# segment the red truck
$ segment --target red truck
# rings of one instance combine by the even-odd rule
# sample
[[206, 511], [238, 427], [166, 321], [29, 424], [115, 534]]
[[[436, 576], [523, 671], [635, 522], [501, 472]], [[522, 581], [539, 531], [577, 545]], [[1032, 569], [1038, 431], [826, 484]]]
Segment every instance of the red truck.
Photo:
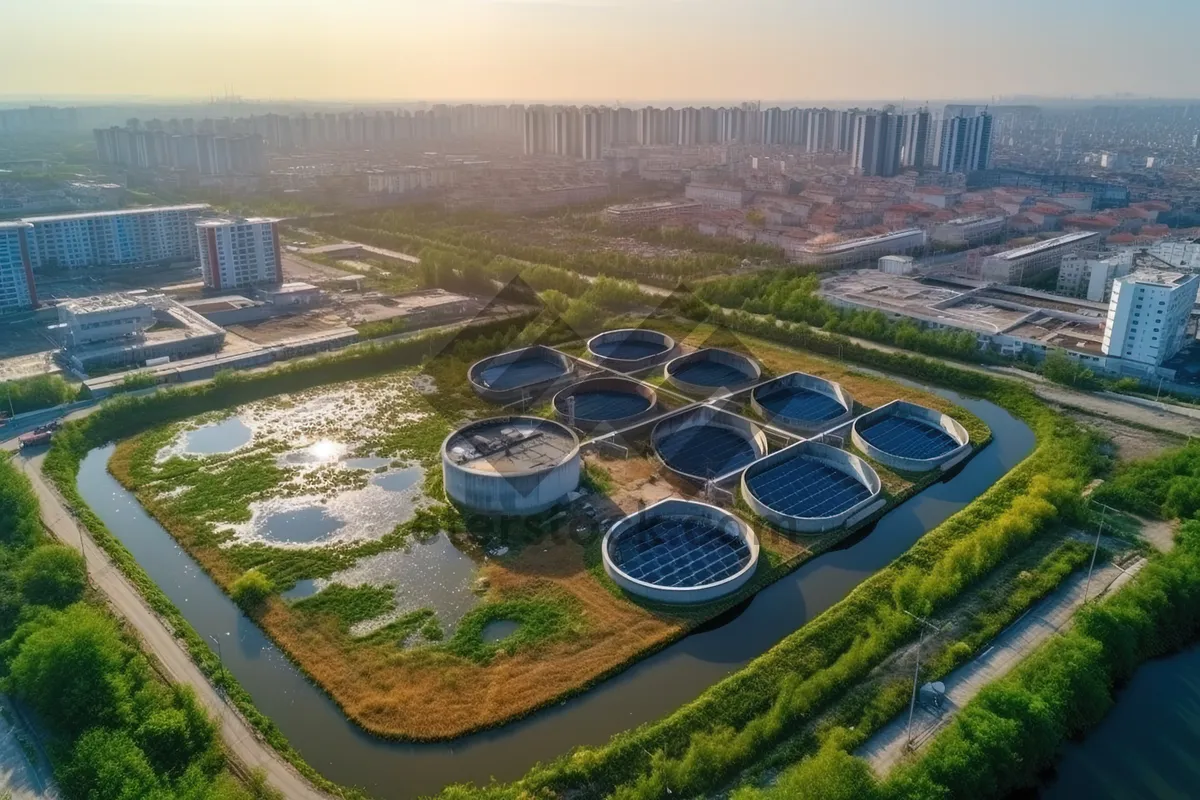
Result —
[[42, 430], [28, 433], [19, 437], [19, 446], [23, 449], [49, 444], [52, 440], [53, 434], [53, 430]]

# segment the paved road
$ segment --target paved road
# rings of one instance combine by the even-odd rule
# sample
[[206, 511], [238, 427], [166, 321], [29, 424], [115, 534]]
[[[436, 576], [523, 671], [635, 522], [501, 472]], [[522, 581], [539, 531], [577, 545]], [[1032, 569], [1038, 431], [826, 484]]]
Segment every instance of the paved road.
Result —
[[30, 458], [20, 458], [19, 462], [32, 483], [39, 500], [45, 525], [60, 541], [84, 553], [91, 582], [104, 594], [114, 611], [125, 619], [140, 635], [144, 649], [155, 656], [166, 674], [173, 682], [192, 685], [200, 702], [218, 722], [228, 748], [247, 768], [264, 770], [270, 784], [288, 799], [320, 800], [328, 796], [317, 790], [292, 767], [281, 759], [272, 747], [258, 738], [253, 728], [228, 704], [195, 664], [181, 642], [175, 638], [168, 626], [146, 604], [137, 590], [110, 561], [102, 549], [75, 523], [58, 494], [41, 473], [44, 452]]
[[[1057, 590], [999, 635], [979, 657], [945, 677], [946, 693], [939, 710], [918, 703], [914, 716], [912, 746], [909, 745], [907, 711], [879, 731], [854, 754], [866, 759], [877, 775], [884, 776], [911, 751], [918, 749], [933, 738], [958, 712], [986, 686], [1007, 674], [1035, 649], [1055, 634], [1069, 626], [1075, 613], [1082, 604], [1087, 580], [1086, 570], [1069, 577]], [[1146, 562], [1140, 559], [1125, 570], [1110, 563], [1094, 572], [1087, 596], [1093, 599], [1126, 583]]]

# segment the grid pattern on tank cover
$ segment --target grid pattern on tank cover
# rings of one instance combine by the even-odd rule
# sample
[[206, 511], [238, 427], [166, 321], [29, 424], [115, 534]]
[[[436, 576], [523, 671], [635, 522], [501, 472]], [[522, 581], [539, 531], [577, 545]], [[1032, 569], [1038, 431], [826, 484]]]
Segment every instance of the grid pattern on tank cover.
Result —
[[815, 459], [799, 456], [757, 473], [746, 482], [750, 491], [769, 508], [788, 515], [809, 518], [827, 517], [843, 512], [870, 496], [870, 491], [857, 479]]
[[957, 442], [939, 427], [906, 417], [894, 416], [887, 416], [871, 424], [859, 433], [870, 444], [889, 454], [903, 458], [922, 459], [934, 458], [949, 452], [958, 446]]
[[[649, 399], [633, 392], [610, 390], [581, 391], [575, 394], [575, 414], [578, 419], [587, 420], [613, 420], [626, 418], [645, 411], [651, 407]], [[567, 405], [565, 400], [559, 402], [559, 410], [563, 413], [567, 413]]]
[[668, 587], [697, 587], [717, 582], [737, 574], [750, 560], [750, 550], [745, 540], [738, 534], [723, 530], [707, 520], [684, 516], [671, 516], [654, 519], [622, 533], [609, 551], [610, 558], [626, 575], [649, 584]]
[[668, 465], [684, 473], [704, 477], [715, 477], [743, 467], [755, 460], [757, 453], [749, 439], [727, 428], [713, 425], [695, 425], [668, 434], [659, 440], [656, 448]]
[[593, 352], [603, 357], [624, 360], [637, 360], [661, 354], [666, 351], [665, 345], [659, 342], [615, 337], [595, 344], [591, 348]]
[[533, 357], [519, 359], [510, 363], [490, 366], [483, 369], [480, 376], [483, 384], [491, 389], [500, 390], [511, 389], [553, 379], [565, 373], [561, 366], [547, 359]]
[[742, 371], [727, 365], [711, 361], [700, 360], [683, 364], [674, 371], [674, 377], [685, 382], [700, 386], [722, 387], [744, 382], [751, 377]]
[[777, 387], [757, 397], [759, 404], [773, 415], [808, 422], [821, 422], [833, 419], [845, 413], [846, 409], [839, 402], [828, 396], [808, 389], [791, 387]]

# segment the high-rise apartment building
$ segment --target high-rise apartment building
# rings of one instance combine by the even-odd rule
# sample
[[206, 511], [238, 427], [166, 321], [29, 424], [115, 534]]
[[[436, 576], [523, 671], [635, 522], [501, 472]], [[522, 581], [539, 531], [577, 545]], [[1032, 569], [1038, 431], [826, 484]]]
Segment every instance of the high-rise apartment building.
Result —
[[205, 286], [210, 289], [223, 290], [265, 284], [280, 284], [282, 280], [282, 262], [276, 220], [269, 218], [207, 219], [196, 224], [200, 246], [200, 264]]
[[1140, 263], [1135, 271], [1114, 280], [1101, 351], [1107, 356], [1121, 359], [1132, 367], [1150, 371], [1177, 353], [1186, 342], [1186, 325], [1200, 286], [1200, 275], [1176, 271], [1146, 268]]
[[23, 220], [33, 226], [27, 235], [30, 261], [35, 271], [51, 269], [76, 269], [107, 266], [128, 266], [197, 259], [196, 221], [210, 207], [203, 204], [191, 204], [95, 212], [29, 217]]
[[939, 170], [946, 173], [969, 172], [987, 169], [990, 164], [992, 141], [992, 116], [981, 107], [948, 105], [939, 124], [938, 163]]
[[877, 176], [888, 177], [897, 174], [901, 166], [902, 138], [903, 118], [889, 112], [872, 112], [856, 117], [852, 153], [852, 165], [859, 174], [866, 176]]
[[902, 166], [923, 169], [928, 165], [933, 142], [931, 113], [926, 108], [903, 116]]
[[32, 308], [37, 302], [32, 265], [29, 257], [28, 236], [33, 225], [22, 221], [0, 222], [0, 315], [23, 309]]
[[594, 108], [586, 108], [580, 114], [580, 136], [579, 155], [583, 160], [598, 161], [602, 156], [603, 137], [602, 112]]

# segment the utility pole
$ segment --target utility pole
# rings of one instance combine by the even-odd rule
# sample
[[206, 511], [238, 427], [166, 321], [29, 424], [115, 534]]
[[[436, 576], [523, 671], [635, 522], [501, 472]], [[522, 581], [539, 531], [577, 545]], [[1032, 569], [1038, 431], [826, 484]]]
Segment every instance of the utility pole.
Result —
[[910, 711], [907, 725], [906, 738], [906, 747], [911, 750], [913, 742], [912, 728], [915, 710], [915, 706], [918, 690], [921, 651], [925, 629], [928, 628], [936, 634], [940, 629], [929, 622], [927, 618], [918, 616], [906, 610], [900, 609], [907, 615], [911, 617], [920, 624], [915, 666], [914, 671], [912, 695], [910, 702]]
[[1102, 515], [1099, 523], [1095, 540], [1093, 552], [1090, 563], [1084, 592], [1083, 603], [1087, 603], [1094, 566], [1098, 552], [1098, 547], [1105, 518], [1106, 513], [1109, 508], [1106, 504], [1100, 503], [1096, 503], [1102, 507]]
[[[210, 634], [208, 638], [216, 645], [222, 676], [224, 676], [226, 669], [224, 664], [221, 644], [218, 638]], [[222, 689], [220, 693], [224, 696], [224, 692]]]

